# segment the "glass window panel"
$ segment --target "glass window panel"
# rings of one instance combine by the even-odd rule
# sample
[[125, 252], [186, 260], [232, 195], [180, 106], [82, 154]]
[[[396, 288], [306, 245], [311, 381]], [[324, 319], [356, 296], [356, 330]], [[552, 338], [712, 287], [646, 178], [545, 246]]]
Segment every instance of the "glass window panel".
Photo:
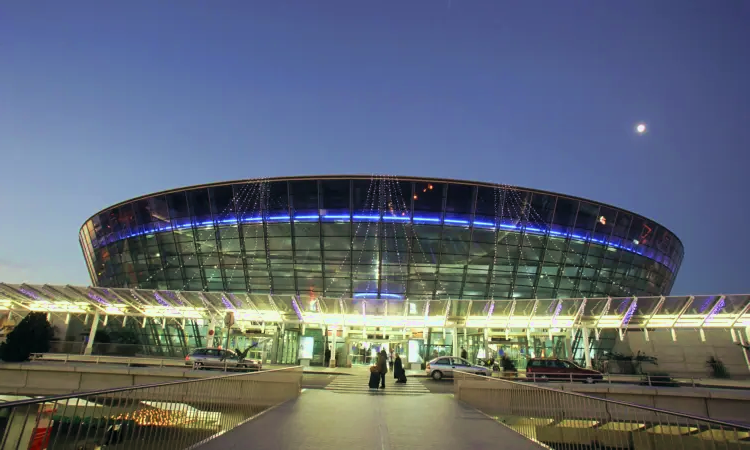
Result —
[[319, 252], [320, 246], [320, 238], [316, 236], [317, 237], [295, 237], [295, 249], [300, 250], [318, 250]]
[[329, 237], [347, 237], [351, 235], [351, 229], [352, 225], [349, 223], [322, 223], [322, 232], [323, 236]]
[[467, 261], [467, 258], [466, 254], [457, 254], [443, 253], [440, 258], [441, 264], [460, 264], [462, 268]]
[[294, 266], [298, 273], [298, 274], [303, 273], [313, 273], [317, 276], [321, 277], [322, 268], [321, 264], [297, 263]]
[[321, 261], [321, 255], [319, 249], [300, 249], [296, 251], [295, 256], [297, 262], [302, 262]]
[[407, 263], [407, 257], [406, 253], [394, 252], [383, 252], [382, 263], [385, 264], [391, 264], [399, 266], [405, 266]]
[[441, 251], [444, 255], [447, 254], [459, 255], [465, 261], [469, 250], [469, 242], [453, 241], [444, 239], [442, 242]]
[[528, 261], [540, 261], [543, 250], [537, 248], [521, 247], [522, 254], [522, 258]]
[[533, 193], [531, 204], [531, 208], [528, 215], [528, 223], [546, 227], [550, 223], [552, 222], [553, 216], [553, 212], [555, 208], [556, 197], [548, 194]]
[[279, 290], [290, 291], [294, 292], [295, 285], [294, 282], [294, 278], [290, 277], [281, 277], [273, 276], [273, 284], [274, 290]]
[[186, 192], [191, 214], [197, 221], [207, 220], [211, 220], [211, 208], [207, 189], [203, 188], [199, 189], [190, 190]]
[[266, 210], [270, 216], [281, 215], [285, 216], [289, 214], [288, 197], [288, 189], [286, 181], [275, 181], [266, 183], [267, 193], [265, 200], [266, 206]]
[[342, 251], [325, 249], [324, 252], [324, 256], [327, 263], [340, 261], [349, 263], [349, 258], [350, 252], [347, 250]]
[[363, 250], [377, 250], [379, 247], [379, 242], [374, 236], [370, 236], [366, 238], [355, 238], [352, 245], [355, 252]]
[[415, 225], [414, 229], [416, 237], [420, 240], [427, 239], [433, 239], [435, 240], [440, 239], [441, 233], [441, 226], [437, 225], [420, 225]]
[[369, 213], [373, 211], [378, 211], [377, 204], [377, 182], [374, 180], [354, 180], [352, 193], [354, 210], [356, 214]]
[[199, 228], [194, 230], [195, 236], [196, 241], [215, 241], [216, 231], [211, 225], [210, 227], [205, 227]]
[[510, 293], [510, 285], [491, 284], [490, 289], [489, 296], [494, 299], [503, 298], [510, 298], [511, 294]]
[[256, 237], [263, 238], [263, 227], [261, 223], [256, 224], [244, 225], [242, 227], [242, 233], [245, 238]]
[[294, 233], [296, 237], [314, 237], [319, 240], [320, 232], [320, 228], [318, 223], [306, 223], [298, 222], [294, 224]]
[[248, 265], [248, 269], [246, 271], [248, 277], [253, 278], [258, 278], [267, 277], [268, 271], [264, 263], [263, 265], [260, 264], [256, 264], [255, 266], [251, 265]]
[[521, 237], [520, 234], [511, 232], [503, 232], [499, 234], [499, 245], [510, 247], [514, 247], [518, 246]]
[[348, 291], [350, 286], [350, 280], [347, 276], [347, 278], [326, 278], [327, 292], [334, 291]]
[[632, 215], [619, 211], [616, 220], [616, 224], [614, 230], [614, 235], [621, 238], [627, 238], [631, 223], [633, 218]]
[[446, 203], [446, 212], [456, 214], [464, 214], [468, 216], [472, 211], [473, 195], [474, 187], [470, 185], [456, 184], [449, 184], [448, 189]]
[[575, 223], [576, 214], [578, 209], [578, 201], [571, 199], [560, 197], [558, 199], [553, 222], [559, 228], [563, 229], [558, 231], [572, 229]]
[[234, 217], [234, 206], [235, 200], [233, 190], [231, 185], [227, 185], [209, 188], [209, 197], [211, 201], [210, 210], [216, 220], [224, 220], [229, 217]]
[[599, 215], [599, 206], [591, 203], [581, 201], [579, 208], [575, 226], [578, 231], [593, 231], [596, 223], [597, 223]]
[[255, 292], [260, 291], [266, 291], [266, 292], [270, 290], [270, 284], [267, 276], [262, 278], [253, 278], [248, 281], [248, 287], [251, 291]]
[[406, 253], [408, 249], [408, 241], [404, 240], [391, 238], [387, 238], [384, 243], [385, 247], [385, 251], [395, 252]]
[[234, 209], [237, 216], [241, 218], [260, 217], [261, 213], [261, 202], [264, 191], [259, 188], [260, 183], [256, 182], [236, 184], [232, 185]]
[[488, 217], [494, 218], [499, 209], [499, 199], [500, 197], [497, 192], [496, 188], [491, 187], [479, 186], [478, 188], [477, 207], [476, 214]]
[[424, 295], [429, 294], [431, 295], [434, 288], [434, 283], [428, 283], [421, 281], [409, 280], [407, 286], [407, 291], [412, 295]]
[[271, 259], [271, 265], [276, 267], [277, 263], [292, 262], [293, 260], [291, 251], [277, 250], [269, 250], [269, 254]]
[[241, 248], [239, 239], [223, 239], [221, 242], [221, 248], [223, 252], [238, 252]]
[[308, 212], [313, 211], [317, 212], [319, 208], [318, 201], [318, 184], [317, 180], [298, 180], [289, 182], [294, 210], [297, 212]]
[[179, 242], [177, 245], [180, 253], [182, 254], [186, 254], [195, 253], [195, 250], [196, 251], [194, 242], [191, 240], [192, 241], [184, 242]]
[[344, 210], [348, 210], [350, 206], [350, 180], [321, 180], [321, 187], [322, 207], [325, 209]]
[[270, 237], [291, 236], [291, 227], [289, 223], [268, 223], [266, 228], [267, 230], [267, 235]]
[[224, 226], [218, 227], [219, 236], [223, 239], [235, 239], [239, 238], [239, 227], [235, 225], [236, 226]]
[[411, 211], [412, 187], [412, 182], [398, 182], [388, 178], [381, 183], [385, 192], [386, 206], [387, 210], [383, 213], [387, 215], [398, 216], [409, 216]]
[[443, 183], [421, 182], [422, 181], [414, 183], [414, 207], [414, 211], [419, 211], [436, 214], [441, 214], [443, 203], [443, 194], [445, 185]]
[[263, 256], [265, 259], [265, 244], [263, 239], [245, 239], [244, 241], [245, 253], [249, 256]]

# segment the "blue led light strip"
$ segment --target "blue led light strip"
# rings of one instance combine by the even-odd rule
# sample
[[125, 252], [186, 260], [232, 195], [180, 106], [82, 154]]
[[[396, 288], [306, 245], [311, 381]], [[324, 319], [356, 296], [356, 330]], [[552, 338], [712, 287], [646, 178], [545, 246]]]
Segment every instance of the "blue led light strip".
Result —
[[[472, 224], [477, 228], [506, 230], [520, 232], [524, 231], [528, 234], [541, 235], [549, 234], [554, 237], [567, 238], [584, 242], [590, 242], [604, 246], [615, 248], [648, 257], [645, 253], [634, 245], [624, 245], [597, 238], [535, 226], [524, 226], [501, 222], [497, 224], [487, 221], [450, 218], [441, 219], [440, 217], [414, 216], [413, 219], [407, 216], [388, 215], [384, 216], [368, 214], [355, 214], [351, 216], [339, 214], [329, 215], [306, 214], [293, 217], [295, 222], [313, 221], [342, 222], [357, 221], [412, 222], [418, 224], [444, 224], [448, 226], [468, 227]], [[247, 223], [258, 223], [263, 221], [263, 217], [256, 216], [220, 220], [196, 222], [192, 221], [180, 224], [171, 225], [165, 224], [151, 224], [141, 231], [131, 233], [119, 232], [113, 233], [93, 243], [95, 248], [128, 238], [160, 232], [196, 227], [209, 227], [215, 224], [221, 225]], [[276, 215], [265, 217], [266, 222], [290, 222], [290, 215]], [[674, 272], [673, 264], [662, 264]]]
[[[378, 292], [361, 292], [354, 294], [353, 298], [362, 299], [374, 299], [378, 298]], [[388, 293], [381, 293], [379, 298], [384, 298], [403, 299], [403, 295]]]

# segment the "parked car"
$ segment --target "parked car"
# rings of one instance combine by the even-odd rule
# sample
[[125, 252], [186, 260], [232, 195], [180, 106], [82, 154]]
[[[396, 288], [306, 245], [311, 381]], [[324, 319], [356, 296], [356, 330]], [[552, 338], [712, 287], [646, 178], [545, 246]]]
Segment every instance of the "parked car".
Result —
[[595, 370], [582, 367], [570, 361], [552, 358], [532, 358], [527, 361], [526, 377], [536, 380], [582, 381], [588, 383], [594, 383], [603, 379], [603, 375], [599, 372]]
[[461, 372], [486, 376], [491, 376], [491, 368], [473, 365], [468, 361], [462, 358], [445, 356], [433, 359], [426, 364], [426, 374], [436, 380], [453, 377], [455, 372]]
[[262, 362], [254, 359], [240, 359], [234, 351], [215, 348], [197, 348], [185, 357], [185, 364], [191, 366], [195, 369], [222, 369], [225, 367], [232, 370], [261, 370], [262, 366]]

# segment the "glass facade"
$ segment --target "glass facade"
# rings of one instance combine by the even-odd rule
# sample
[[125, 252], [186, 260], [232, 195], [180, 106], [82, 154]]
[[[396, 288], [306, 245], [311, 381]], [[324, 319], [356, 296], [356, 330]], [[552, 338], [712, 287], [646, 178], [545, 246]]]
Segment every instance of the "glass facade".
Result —
[[592, 201], [510, 186], [432, 179], [381, 177], [301, 177], [297, 178], [252, 180], [187, 188], [143, 197], [113, 206], [93, 216], [80, 230], [80, 241], [93, 284], [102, 287], [239, 292], [255, 294], [297, 294], [314, 296], [360, 298], [458, 299], [563, 298], [669, 294], [685, 251], [679, 239], [665, 227], [636, 214]]

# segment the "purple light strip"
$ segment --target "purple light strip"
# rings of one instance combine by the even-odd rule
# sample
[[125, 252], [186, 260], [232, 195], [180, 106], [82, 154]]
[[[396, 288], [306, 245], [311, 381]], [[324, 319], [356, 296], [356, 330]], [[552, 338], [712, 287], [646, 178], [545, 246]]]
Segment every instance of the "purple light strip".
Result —
[[235, 309], [233, 304], [222, 294], [221, 297], [222, 302], [226, 309]]
[[162, 298], [158, 293], [154, 292], [153, 294], [155, 298], [161, 305], [166, 307], [171, 308], [171, 305]]
[[293, 298], [292, 303], [293, 308], [299, 320], [302, 321], [303, 319], [303, 317], [299, 306], [296, 299]]
[[625, 315], [621, 324], [621, 327], [624, 327], [628, 325], [637, 307], [637, 298], [634, 298], [631, 303], [629, 308]]
[[162, 291], [165, 292], [168, 297], [177, 303], [184, 306], [184, 302], [177, 297], [174, 292], [170, 291]]
[[96, 301], [102, 305], [107, 306], [111, 306], [111, 304], [92, 292], [88, 292], [87, 295], [89, 298]]
[[20, 293], [21, 292], [27, 296], [35, 300], [39, 300], [39, 296], [35, 293], [24, 288], [19, 288]]
[[242, 308], [243, 305], [242, 301], [237, 298], [233, 293], [229, 293], [230, 298], [233, 300], [235, 305], [237, 305], [237, 307]]
[[704, 323], [707, 323], [712, 320], [714, 316], [723, 310], [723, 309], [725, 305], [725, 301], [722, 297], [712, 309], [705, 319]]
[[556, 324], [556, 321], [561, 311], [563, 306], [562, 301], [558, 301], [558, 303], [557, 307], [556, 307], [552, 318], [551, 321], [553, 328]]
[[705, 312], [706, 310], [714, 300], [714, 298], [716, 297], [712, 296], [710, 297], [709, 297], [704, 301], [699, 310], [700, 315], [701, 314]]

